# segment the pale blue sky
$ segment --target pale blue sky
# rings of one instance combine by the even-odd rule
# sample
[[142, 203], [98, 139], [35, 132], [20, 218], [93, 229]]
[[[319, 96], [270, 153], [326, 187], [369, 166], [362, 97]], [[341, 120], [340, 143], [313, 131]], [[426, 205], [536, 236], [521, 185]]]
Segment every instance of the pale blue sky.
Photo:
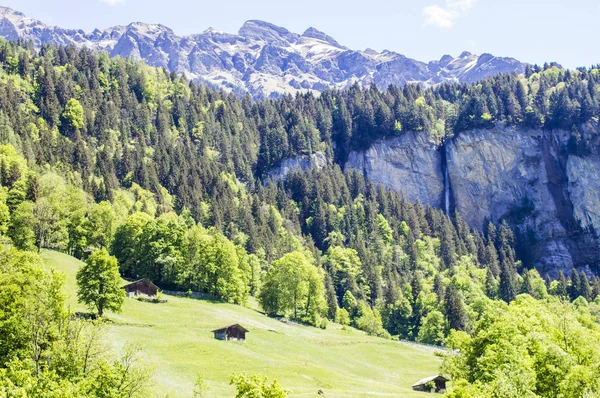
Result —
[[89, 30], [137, 21], [163, 24], [170, 27], [178, 34], [199, 33], [211, 26], [217, 29], [235, 33], [246, 19], [259, 19], [268, 21], [299, 33], [312, 26], [334, 37], [338, 42], [354, 49], [373, 48], [377, 50], [389, 49], [423, 61], [438, 59], [446, 53], [456, 56], [465, 50], [477, 53], [488, 52], [498, 55], [515, 57], [523, 61], [540, 64], [546, 61], [556, 61], [567, 67], [587, 66], [600, 63], [600, 49], [598, 29], [600, 18], [600, 2], [587, 0], [503, 0], [361, 0], [299, 0], [295, 1], [273, 0], [0, 0], [0, 5], [11, 7], [48, 24]]

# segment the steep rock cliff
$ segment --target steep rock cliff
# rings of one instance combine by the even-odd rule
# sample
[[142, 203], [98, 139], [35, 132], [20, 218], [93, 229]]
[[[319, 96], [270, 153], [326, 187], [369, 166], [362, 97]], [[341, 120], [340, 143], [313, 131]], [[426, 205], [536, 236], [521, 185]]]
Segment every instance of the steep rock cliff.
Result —
[[[491, 130], [479, 130], [460, 134], [446, 145], [450, 182], [456, 208], [472, 227], [481, 228], [486, 219], [494, 221], [505, 219], [521, 232], [521, 239], [527, 239], [531, 256], [540, 271], [555, 276], [558, 270], [568, 271], [573, 267], [595, 266], [598, 259], [598, 247], [593, 232], [585, 228], [578, 220], [577, 212], [588, 214], [585, 196], [590, 190], [600, 194], [600, 179], [592, 181], [587, 161], [574, 162], [567, 152], [568, 133], [562, 132], [544, 132], [536, 130], [517, 130], [513, 128], [498, 128]], [[600, 223], [591, 223], [591, 217], [587, 217], [593, 230], [600, 228]], [[580, 176], [585, 180], [573, 185], [569, 181]]]
[[569, 156], [567, 164], [567, 175], [569, 179], [569, 184], [568, 188], [574, 205], [574, 216], [581, 224], [582, 228], [597, 228], [600, 224], [600, 193], [597, 188], [600, 187], [600, 160], [599, 156], [589, 157]]
[[442, 169], [442, 158], [439, 145], [429, 138], [427, 134], [408, 132], [398, 137], [376, 141], [367, 151], [354, 151], [349, 154], [345, 168], [360, 171], [373, 182], [380, 183], [401, 193], [409, 200], [414, 202], [418, 201], [436, 207], [444, 207], [444, 175]]
[[463, 132], [441, 145], [429, 140], [426, 133], [408, 132], [398, 137], [377, 141], [368, 150], [351, 152], [345, 167], [361, 171], [369, 179], [403, 193], [407, 199], [449, 210], [457, 209], [473, 228], [481, 229], [487, 219], [496, 222], [505, 218], [518, 231], [525, 242], [531, 259], [541, 272], [555, 277], [559, 270], [569, 272], [572, 267], [598, 269], [600, 258], [600, 248], [597, 237], [600, 230], [600, 155], [596, 141], [597, 129], [587, 126], [584, 139], [588, 142], [588, 153], [579, 156], [568, 152], [570, 133], [561, 131], [549, 132], [501, 127]]

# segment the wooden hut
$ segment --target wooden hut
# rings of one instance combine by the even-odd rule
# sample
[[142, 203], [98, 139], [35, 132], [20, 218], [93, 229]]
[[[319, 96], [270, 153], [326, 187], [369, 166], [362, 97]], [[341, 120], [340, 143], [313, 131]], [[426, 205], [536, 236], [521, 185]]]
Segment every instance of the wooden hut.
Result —
[[250, 331], [238, 324], [234, 324], [219, 329], [213, 330], [214, 336], [215, 339], [224, 340], [245, 341], [245, 334]]
[[433, 392], [437, 393], [441, 393], [445, 392], [446, 388], [446, 383], [450, 380], [440, 375], [430, 376], [432, 377], [425, 378], [412, 385], [412, 389], [416, 391]]
[[124, 286], [125, 291], [126, 289], [127, 296], [132, 297], [143, 295], [150, 297], [156, 297], [158, 291], [158, 287], [148, 280], [146, 279], [142, 279], [128, 284]]

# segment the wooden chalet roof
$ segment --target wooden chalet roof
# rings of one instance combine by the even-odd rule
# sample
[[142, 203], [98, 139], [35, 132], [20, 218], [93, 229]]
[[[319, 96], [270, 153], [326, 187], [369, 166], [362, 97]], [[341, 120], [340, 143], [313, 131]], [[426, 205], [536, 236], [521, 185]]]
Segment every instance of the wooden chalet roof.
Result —
[[443, 376], [439, 375], [435, 375], [435, 376], [428, 377], [423, 379], [412, 385], [412, 387], [415, 387], [423, 385], [431, 381], [438, 380], [449, 381], [449, 379]]
[[213, 332], [226, 331], [227, 329], [234, 328], [234, 327], [242, 330], [245, 332], [249, 332], [249, 330], [238, 324], [234, 324], [227, 326], [217, 329], [210, 331]]
[[122, 287], [126, 287], [138, 284], [139, 283], [146, 283], [155, 287], [158, 289], [158, 287], [152, 283], [152, 282], [147, 279], [139, 279], [141, 280], [137, 280], [126, 284]]

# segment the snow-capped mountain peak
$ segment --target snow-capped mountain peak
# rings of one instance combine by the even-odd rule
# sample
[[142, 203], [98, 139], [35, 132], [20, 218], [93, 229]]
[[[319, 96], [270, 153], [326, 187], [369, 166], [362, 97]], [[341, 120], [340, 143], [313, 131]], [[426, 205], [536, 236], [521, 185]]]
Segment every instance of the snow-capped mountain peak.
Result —
[[341, 46], [334, 38], [312, 27], [309, 27], [302, 35], [302, 37], [318, 39], [327, 43], [333, 46], [346, 49], [344, 48], [346, 47]]
[[185, 74], [189, 77], [237, 93], [251, 93], [256, 99], [303, 91], [319, 92], [329, 87], [345, 88], [355, 83], [366, 85], [373, 83], [385, 89], [390, 84], [398, 85], [417, 82], [429, 85], [444, 82], [473, 82], [498, 73], [524, 72], [525, 64], [513, 58], [496, 57], [490, 54], [475, 55], [465, 51], [456, 58], [446, 54], [438, 61], [423, 63], [386, 49], [380, 52], [370, 49], [358, 51], [342, 46], [332, 37], [312, 27], [300, 35], [268, 22], [253, 20], [245, 22], [236, 35], [210, 28], [201, 33], [179, 37], [168, 27], [158, 24], [133, 23], [90, 32], [49, 26], [6, 7], [0, 7], [0, 36], [10, 40], [24, 39], [31, 40], [38, 47], [43, 44], [70, 45], [106, 51], [113, 55], [142, 59], [150, 65], [164, 68]]

